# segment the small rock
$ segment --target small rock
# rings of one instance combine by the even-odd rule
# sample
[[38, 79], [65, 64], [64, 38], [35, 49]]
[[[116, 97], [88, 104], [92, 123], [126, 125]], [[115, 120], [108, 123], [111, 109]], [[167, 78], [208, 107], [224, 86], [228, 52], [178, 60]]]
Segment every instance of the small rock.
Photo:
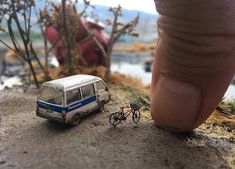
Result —
[[97, 121], [93, 121], [95, 122], [92, 122], [94, 126], [98, 126], [101, 125], [101, 122]]
[[2, 165], [6, 163], [6, 161], [5, 160], [1, 160], [0, 163], [0, 165]]

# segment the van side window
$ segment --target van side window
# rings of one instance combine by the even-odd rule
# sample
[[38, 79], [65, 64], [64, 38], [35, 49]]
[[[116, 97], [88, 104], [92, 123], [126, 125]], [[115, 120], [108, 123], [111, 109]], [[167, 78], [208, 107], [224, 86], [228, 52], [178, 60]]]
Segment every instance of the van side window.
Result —
[[100, 81], [96, 83], [96, 84], [98, 91], [101, 90], [105, 90], [106, 88], [106, 86], [101, 82], [103, 81]]
[[66, 95], [67, 97], [67, 105], [68, 105], [77, 101], [81, 100], [81, 94], [79, 89], [74, 89], [76, 90], [67, 91]]
[[82, 94], [84, 99], [89, 97], [95, 95], [94, 87], [93, 84], [89, 84], [91, 85], [88, 85], [81, 87], [82, 91]]

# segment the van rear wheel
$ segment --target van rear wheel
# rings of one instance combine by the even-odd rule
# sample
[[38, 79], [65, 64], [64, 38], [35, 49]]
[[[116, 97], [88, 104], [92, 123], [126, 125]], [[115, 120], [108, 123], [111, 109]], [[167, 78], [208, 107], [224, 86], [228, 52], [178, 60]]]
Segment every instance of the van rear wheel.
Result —
[[75, 114], [72, 119], [71, 124], [73, 126], [77, 126], [80, 122], [80, 115], [79, 114]]

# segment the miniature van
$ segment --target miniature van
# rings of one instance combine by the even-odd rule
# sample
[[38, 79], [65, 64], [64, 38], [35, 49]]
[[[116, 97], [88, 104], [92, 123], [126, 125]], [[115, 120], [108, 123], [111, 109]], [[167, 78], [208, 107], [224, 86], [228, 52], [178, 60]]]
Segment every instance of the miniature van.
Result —
[[105, 82], [100, 78], [95, 76], [87, 75], [75, 75], [72, 76], [46, 82], [41, 86], [38, 93], [36, 114], [37, 116], [51, 120], [59, 121], [60, 122], [70, 124], [74, 126], [79, 124], [81, 117], [96, 110], [104, 110], [104, 104], [109, 103], [111, 95], [108, 88]]

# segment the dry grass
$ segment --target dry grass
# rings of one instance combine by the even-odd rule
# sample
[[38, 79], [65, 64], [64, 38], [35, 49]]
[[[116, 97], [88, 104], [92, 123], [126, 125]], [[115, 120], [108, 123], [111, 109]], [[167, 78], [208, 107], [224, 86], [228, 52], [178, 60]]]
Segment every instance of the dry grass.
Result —
[[147, 86], [142, 83], [140, 79], [125, 75], [118, 73], [117, 74], [116, 72], [111, 74], [110, 82], [114, 84], [121, 84], [133, 87], [134, 88], [141, 90], [149, 94], [150, 94], [150, 85]]
[[207, 121], [209, 123], [210, 123], [222, 126], [229, 127], [231, 129], [235, 129], [235, 115], [229, 115], [222, 113], [217, 110], [215, 110], [212, 114]]
[[[72, 74], [87, 74], [94, 75], [100, 77], [104, 79], [105, 75], [105, 73], [106, 69], [102, 66], [98, 66], [98, 67], [80, 67]], [[59, 66], [61, 67], [50, 69], [48, 70], [50, 79], [48, 80], [61, 78], [68, 76], [69, 76], [69, 72], [62, 66]], [[43, 73], [39, 73], [38, 72], [37, 77], [39, 81], [40, 82], [44, 82], [45, 80], [44, 74]], [[32, 76], [31, 78], [33, 78]]]
[[[112, 72], [111, 74], [110, 81], [107, 83], [115, 84], [119, 85], [118, 84], [131, 86], [137, 89], [139, 89], [149, 94], [150, 92], [150, 85], [147, 86], [142, 83], [141, 80], [141, 79], [136, 78], [122, 74], [114, 72]], [[97, 76], [103, 78], [101, 79], [105, 79], [105, 71], [106, 71], [105, 67], [101, 66], [97, 67], [93, 67], [85, 68], [86, 67], [80, 68], [78, 69], [75, 74], [88, 74]], [[59, 68], [49, 69], [49, 73], [50, 79], [56, 79], [61, 78], [67, 76], [66, 73], [61, 65]], [[45, 78], [43, 73], [38, 73], [37, 76], [38, 80], [41, 82], [45, 81]]]
[[137, 43], [139, 44], [119, 44], [115, 45], [115, 46], [114, 50], [118, 52], [143, 52], [154, 51], [156, 47], [156, 44], [155, 43], [151, 44]]

